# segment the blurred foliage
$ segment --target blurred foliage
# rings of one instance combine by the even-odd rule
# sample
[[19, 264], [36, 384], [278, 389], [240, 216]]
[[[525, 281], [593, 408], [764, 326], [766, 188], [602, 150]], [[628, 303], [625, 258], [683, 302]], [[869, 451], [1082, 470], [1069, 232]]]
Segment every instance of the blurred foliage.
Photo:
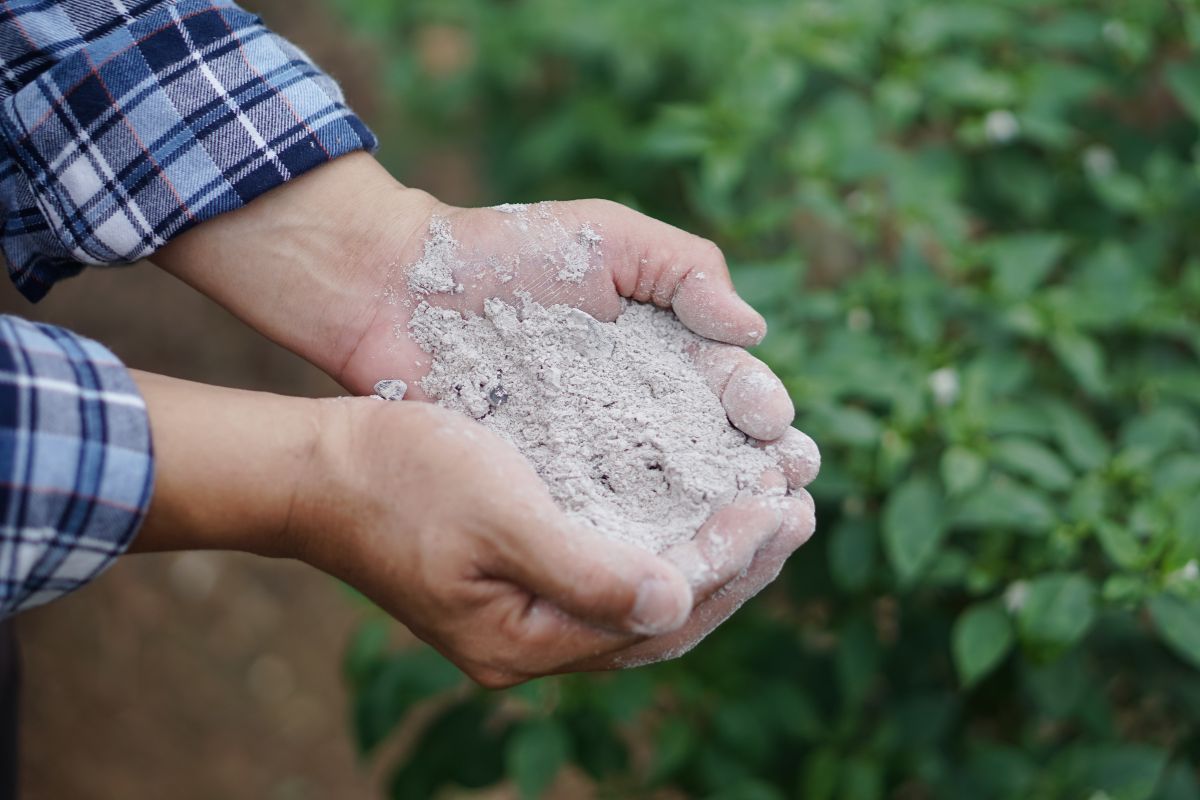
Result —
[[427, 797], [440, 785], [485, 786], [510, 778], [525, 797], [536, 797], [568, 762], [594, 778], [605, 797], [639, 797], [666, 786], [700, 798], [843, 800], [906, 798], [1193, 800], [1200, 797], [1200, 182], [1200, 4], [1193, 0], [746, 0], [734, 4], [696, 0], [339, 0], [347, 16], [380, 45], [396, 110], [384, 154], [402, 174], [434, 148], [475, 152], [495, 202], [602, 195], [714, 238], [726, 251], [742, 293], [769, 317], [771, 334], [759, 352], [784, 378], [799, 408], [798, 425], [821, 443], [825, 467], [814, 487], [821, 532], [794, 558], [777, 584], [683, 660], [627, 673], [545, 680], [503, 694], [473, 690], [431, 651], [390, 651], [383, 627], [365, 627], [348, 657], [360, 747], [369, 752], [420, 702], [437, 695], [436, 711], [396, 773], [394, 797]]

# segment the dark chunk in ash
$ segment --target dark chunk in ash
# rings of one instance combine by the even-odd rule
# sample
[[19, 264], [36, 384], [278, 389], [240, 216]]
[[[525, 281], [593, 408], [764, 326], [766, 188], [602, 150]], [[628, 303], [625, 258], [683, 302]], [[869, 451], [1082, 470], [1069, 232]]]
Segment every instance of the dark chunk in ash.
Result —
[[499, 384], [488, 393], [488, 399], [493, 407], [500, 407], [509, 401], [509, 395], [502, 385]]

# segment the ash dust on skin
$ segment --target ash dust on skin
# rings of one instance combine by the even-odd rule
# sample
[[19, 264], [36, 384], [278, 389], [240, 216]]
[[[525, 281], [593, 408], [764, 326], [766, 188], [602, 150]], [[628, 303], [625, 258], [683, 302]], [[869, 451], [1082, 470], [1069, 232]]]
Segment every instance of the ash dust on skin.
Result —
[[[623, 302], [623, 313], [613, 322], [601, 322], [572, 306], [539, 304], [529, 291], [517, 291], [513, 302], [489, 298], [480, 314], [464, 313], [419, 299], [403, 334], [414, 340], [430, 357], [430, 369], [419, 388], [440, 406], [466, 414], [507, 440], [528, 459], [569, 518], [603, 535], [659, 552], [690, 539], [710, 516], [744, 494], [785, 496], [784, 487], [762, 485], [761, 476], [778, 469], [777, 452], [763, 448], [729, 423], [724, 407], [690, 356], [707, 342], [687, 329], [672, 312], [641, 303]], [[404, 270], [410, 297], [462, 294], [460, 247], [447, 220], [436, 216], [429, 225], [422, 258]], [[579, 228], [548, 239], [530, 234], [524, 256], [544, 259], [551, 280], [563, 286], [577, 285], [599, 265], [603, 237], [585, 222]], [[511, 204], [497, 207], [519, 231], [547, 218], [537, 206]], [[814, 464], [819, 457], [810, 438], [789, 436], [788, 446], [800, 447]], [[512, 277], [512, 264], [487, 264], [502, 284]], [[748, 385], [747, 391], [770, 389]]]

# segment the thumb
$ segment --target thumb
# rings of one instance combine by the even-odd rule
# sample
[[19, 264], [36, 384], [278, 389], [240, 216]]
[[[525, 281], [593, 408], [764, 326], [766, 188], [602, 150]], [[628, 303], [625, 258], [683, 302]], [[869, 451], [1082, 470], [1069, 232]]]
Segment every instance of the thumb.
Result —
[[567, 521], [556, 513], [557, 524], [530, 525], [526, 519], [505, 558], [504, 576], [579, 620], [602, 628], [641, 635], [657, 635], [677, 629], [685, 623], [692, 609], [692, 591], [684, 575], [669, 562], [644, 549], [605, 537]]

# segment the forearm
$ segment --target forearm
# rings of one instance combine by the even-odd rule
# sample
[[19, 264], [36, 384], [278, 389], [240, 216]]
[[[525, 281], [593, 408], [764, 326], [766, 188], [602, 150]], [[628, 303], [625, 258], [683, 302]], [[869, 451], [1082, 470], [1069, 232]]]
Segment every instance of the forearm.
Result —
[[12, 224], [1, 242], [13, 282], [30, 300], [39, 300], [59, 280], [78, 273], [87, 264], [129, 263], [148, 257], [174, 237], [232, 211], [322, 165], [354, 151], [375, 149], [376, 139], [346, 106], [340, 88], [299, 50], [264, 27], [260, 19], [228, 0], [182, 0], [105, 3], [71, 0], [53, 3], [13, 0], [0, 6], [0, 138], [5, 145], [0, 161], [0, 207]]
[[147, 404], [156, 457], [155, 489], [146, 520], [131, 547], [131, 552], [195, 549], [232, 549], [273, 556], [294, 555], [295, 543], [289, 538], [289, 515], [297, 489], [313, 467], [311, 460], [319, 434], [320, 401], [215, 387], [134, 371], [133, 376]]
[[174, 239], [152, 258], [156, 264], [218, 302], [255, 329], [312, 362], [338, 380], [345, 358], [352, 352], [379, 303], [379, 291], [397, 265], [387, 254], [399, 252], [437, 202], [429, 194], [401, 186], [367, 153], [354, 153], [333, 161], [262, 196], [241, 209], [224, 214]]

